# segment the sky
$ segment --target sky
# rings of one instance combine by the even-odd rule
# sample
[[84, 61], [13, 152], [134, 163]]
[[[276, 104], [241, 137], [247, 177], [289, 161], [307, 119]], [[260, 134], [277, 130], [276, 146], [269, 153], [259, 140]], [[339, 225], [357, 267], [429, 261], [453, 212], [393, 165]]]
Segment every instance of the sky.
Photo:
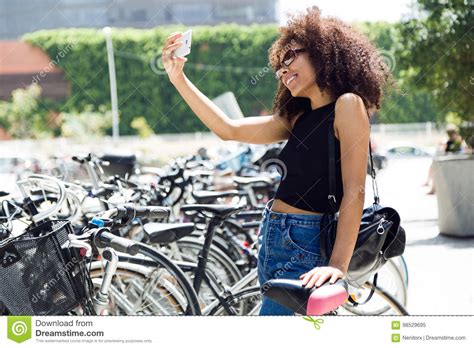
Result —
[[286, 16], [284, 15], [287, 11], [302, 10], [309, 6], [316, 5], [322, 10], [322, 15], [334, 16], [340, 19], [348, 22], [357, 21], [382, 21], [395, 22], [401, 20], [402, 16], [410, 13], [410, 6], [415, 0], [279, 0], [280, 24], [285, 23]]

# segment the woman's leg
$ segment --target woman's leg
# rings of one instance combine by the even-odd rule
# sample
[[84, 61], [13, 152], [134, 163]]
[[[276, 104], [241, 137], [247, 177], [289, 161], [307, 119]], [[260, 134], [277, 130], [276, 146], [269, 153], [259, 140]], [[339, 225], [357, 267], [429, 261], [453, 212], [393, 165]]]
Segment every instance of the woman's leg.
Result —
[[[267, 208], [263, 215], [264, 216], [259, 230], [258, 241], [259, 250], [258, 251], [258, 261], [257, 268], [258, 278], [260, 286], [264, 285], [266, 281], [272, 279], [271, 270], [268, 265], [272, 263], [271, 257], [272, 253], [271, 249], [267, 254], [268, 241], [272, 241], [272, 237], [268, 238], [268, 229], [270, 228], [267, 217], [268, 211]], [[293, 315], [292, 311], [265, 296], [264, 295], [259, 315]]]
[[[327, 263], [321, 257], [319, 253], [319, 220], [313, 221], [303, 221], [291, 219], [292, 214], [279, 214], [275, 215], [270, 213], [264, 221], [259, 237], [258, 275], [260, 284], [263, 287], [266, 281], [273, 279], [299, 279], [300, 275], [316, 267], [323, 266]], [[290, 310], [269, 298], [263, 296], [263, 302], [259, 315], [294, 315], [293, 311]], [[310, 220], [309, 216], [304, 218]]]
[[[272, 273], [272, 269], [267, 264], [272, 264], [272, 260], [266, 257], [264, 244], [261, 244], [260, 247], [258, 261], [258, 277], [259, 283], [264, 291], [264, 285], [268, 280], [273, 279]], [[275, 301], [265, 296], [262, 296], [262, 303], [259, 315], [294, 315], [293, 311], [289, 309]]]

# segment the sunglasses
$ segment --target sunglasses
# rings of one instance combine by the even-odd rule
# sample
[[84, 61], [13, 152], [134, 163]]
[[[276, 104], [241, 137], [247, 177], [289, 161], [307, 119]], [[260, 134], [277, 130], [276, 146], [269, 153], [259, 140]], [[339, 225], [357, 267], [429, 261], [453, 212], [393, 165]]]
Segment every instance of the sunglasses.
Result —
[[[283, 57], [283, 58], [280, 63], [280, 66], [288, 68], [297, 57], [297, 54], [301, 52], [305, 52], [307, 50], [304, 48], [300, 48], [298, 49], [291, 49], [287, 51]], [[277, 79], [280, 79], [282, 76], [282, 68], [279, 68], [276, 72], [275, 74]]]

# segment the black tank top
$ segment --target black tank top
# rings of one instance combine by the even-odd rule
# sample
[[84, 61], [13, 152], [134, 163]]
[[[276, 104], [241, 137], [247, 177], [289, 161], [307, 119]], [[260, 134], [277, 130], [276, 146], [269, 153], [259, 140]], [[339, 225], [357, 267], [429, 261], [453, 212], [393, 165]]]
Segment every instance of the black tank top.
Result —
[[[314, 212], [328, 212], [328, 194], [329, 190], [328, 175], [328, 163], [329, 159], [328, 146], [328, 137], [329, 127], [333, 127], [335, 107], [335, 101], [304, 113], [296, 120], [287, 143], [280, 153], [278, 159], [284, 163], [282, 178], [276, 193], [275, 198], [297, 208]], [[343, 194], [340, 154], [340, 141], [334, 136], [336, 148], [336, 190], [337, 210], [339, 210]]]

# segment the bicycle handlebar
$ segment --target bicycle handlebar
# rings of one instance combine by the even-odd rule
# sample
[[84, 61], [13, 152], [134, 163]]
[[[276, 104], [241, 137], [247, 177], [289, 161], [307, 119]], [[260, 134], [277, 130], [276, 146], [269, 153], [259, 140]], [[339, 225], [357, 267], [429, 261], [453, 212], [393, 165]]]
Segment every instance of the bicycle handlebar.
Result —
[[170, 209], [165, 207], [157, 206], [135, 206], [132, 204], [126, 204], [128, 205], [119, 206], [105, 211], [93, 218], [90, 222], [93, 226], [97, 226], [99, 228], [91, 228], [90, 224], [88, 233], [82, 234], [85, 238], [94, 244], [99, 248], [104, 248], [109, 247], [119, 252], [126, 253], [130, 255], [135, 255], [143, 249], [143, 245], [136, 241], [121, 237], [110, 232], [109, 222], [105, 221], [106, 219], [114, 221], [125, 218], [129, 221], [135, 218], [165, 218], [169, 217]]
[[36, 223], [51, 216], [59, 210], [65, 199], [66, 195], [66, 191], [63, 182], [58, 179], [54, 177], [44, 175], [36, 174], [32, 174], [25, 180], [20, 180], [16, 182], [24, 199], [31, 199], [30, 194], [31, 192], [27, 190], [28, 183], [32, 183], [34, 181], [41, 182], [43, 183], [42, 188], [45, 189], [49, 189], [58, 194], [58, 197], [56, 201], [52, 206], [45, 210], [41, 212], [35, 214], [31, 217], [32, 221]]
[[121, 237], [108, 232], [108, 229], [99, 229], [95, 235], [94, 240], [95, 245], [100, 248], [110, 247], [119, 252], [126, 253], [132, 255], [136, 255], [140, 250], [140, 245], [136, 242], [132, 240]]
[[116, 220], [124, 218], [128, 220], [132, 220], [135, 218], [156, 218], [160, 219], [164, 218], [168, 218], [171, 212], [169, 208], [158, 206], [135, 206], [131, 203], [126, 205], [120, 206], [105, 211], [99, 216], [92, 219], [91, 222], [100, 227], [94, 234], [94, 242], [98, 248], [110, 247], [117, 251], [132, 255], [136, 255], [140, 250], [141, 246], [138, 242], [118, 236], [110, 232], [108, 228], [101, 228], [105, 225], [102, 219], [109, 219]]
[[110, 165], [110, 162], [102, 160], [98, 158], [92, 154], [88, 154], [87, 156], [72, 156], [72, 160], [81, 164], [83, 164], [87, 162], [91, 162], [96, 163], [101, 165], [106, 166]]
[[126, 218], [130, 219], [139, 218], [147, 218], [164, 219], [168, 218], [171, 212], [170, 208], [159, 206], [136, 206], [132, 204], [128, 204], [116, 207], [106, 211], [100, 214], [99, 218], [106, 218], [117, 219]]

